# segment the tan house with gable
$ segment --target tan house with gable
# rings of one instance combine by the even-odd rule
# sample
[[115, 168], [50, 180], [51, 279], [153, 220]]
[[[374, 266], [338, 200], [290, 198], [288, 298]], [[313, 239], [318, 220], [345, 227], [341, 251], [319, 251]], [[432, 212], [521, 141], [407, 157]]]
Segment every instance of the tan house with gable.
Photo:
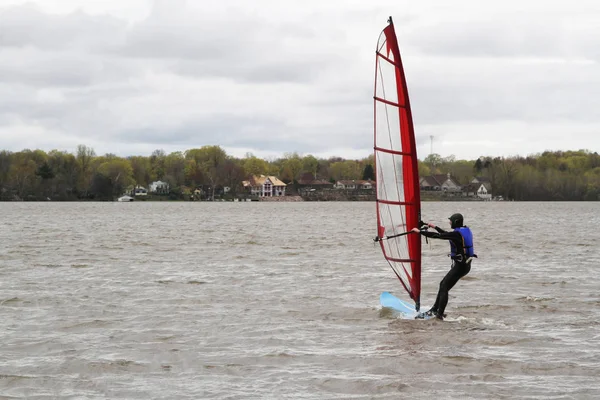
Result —
[[286, 184], [274, 176], [269, 176], [262, 175], [258, 176], [253, 176], [248, 180], [242, 182], [244, 187], [249, 190], [251, 195], [255, 195], [261, 197], [272, 197], [285, 196]]

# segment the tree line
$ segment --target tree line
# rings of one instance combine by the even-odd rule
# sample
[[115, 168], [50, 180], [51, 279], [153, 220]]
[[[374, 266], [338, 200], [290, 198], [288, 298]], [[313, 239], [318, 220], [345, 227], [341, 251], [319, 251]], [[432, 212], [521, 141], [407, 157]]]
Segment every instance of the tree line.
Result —
[[429, 155], [420, 166], [420, 174], [441, 173], [449, 173], [462, 184], [468, 182], [473, 175], [486, 177], [490, 180], [494, 196], [500, 195], [507, 199], [521, 201], [573, 201], [600, 200], [600, 155], [596, 152], [592, 152], [588, 150], [576, 151], [546, 151], [542, 153], [527, 156], [499, 157], [480, 157], [474, 161], [455, 160], [454, 156], [443, 158], [436, 154]]
[[[199, 187], [207, 198], [214, 198], [216, 191], [225, 186], [230, 188], [229, 197], [243, 192], [242, 181], [253, 175], [274, 175], [293, 187], [309, 177], [331, 181], [344, 180], [375, 179], [373, 156], [357, 160], [347, 160], [340, 157], [318, 158], [312, 155], [301, 156], [296, 153], [286, 153], [283, 157], [266, 160], [249, 153], [241, 158], [231, 157], [219, 146], [206, 146], [168, 154], [161, 150], [156, 150], [149, 156], [119, 157], [113, 154], [97, 155], [92, 147], [79, 145], [74, 153], [56, 150], [48, 151], [26, 149], [20, 152], [0, 151], [0, 200], [112, 200], [134, 187], [140, 186], [147, 187], [152, 182], [160, 180], [169, 184], [169, 191], [163, 194], [173, 199], [184, 199]], [[476, 160], [456, 160], [454, 156], [444, 157], [432, 153], [419, 163], [420, 176], [450, 173], [459, 184], [468, 184], [474, 176], [485, 176], [490, 179], [494, 195], [502, 195], [505, 199], [524, 200], [597, 200], [600, 193], [600, 155], [586, 150], [573, 151], [550, 151], [525, 157], [481, 157]]]
[[[173, 199], [184, 199], [200, 187], [207, 198], [214, 198], [216, 191], [225, 186], [230, 188], [229, 196], [234, 196], [243, 191], [242, 182], [252, 175], [275, 175], [286, 183], [294, 184], [303, 174], [330, 180], [351, 179], [360, 179], [372, 157], [361, 160], [345, 160], [341, 158], [318, 159], [311, 155], [301, 157], [296, 153], [289, 153], [280, 158], [269, 160], [259, 158], [250, 153], [242, 158], [231, 157], [219, 146], [206, 146], [168, 154], [162, 150], [156, 150], [149, 156], [119, 157], [113, 154], [97, 155], [93, 148], [80, 144], [74, 153], [56, 150], [48, 151], [26, 149], [20, 152], [0, 151], [0, 200], [111, 200], [138, 186], [148, 188], [149, 183], [160, 180], [167, 183], [169, 187], [168, 193], [162, 193]], [[365, 179], [374, 179], [371, 165], [371, 172]]]

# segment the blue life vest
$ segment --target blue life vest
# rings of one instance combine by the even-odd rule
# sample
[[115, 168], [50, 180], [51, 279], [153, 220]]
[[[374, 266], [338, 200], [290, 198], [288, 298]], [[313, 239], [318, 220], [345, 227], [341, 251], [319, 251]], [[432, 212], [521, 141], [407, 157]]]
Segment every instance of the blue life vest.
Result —
[[[467, 258], [476, 257], [474, 250], [473, 243], [473, 236], [471, 230], [467, 227], [460, 227], [453, 230], [460, 233], [462, 237], [463, 241], [463, 245], [464, 253]], [[457, 255], [460, 256], [462, 252], [458, 252], [453, 242], [450, 240], [451, 252], [450, 256], [454, 259]]]

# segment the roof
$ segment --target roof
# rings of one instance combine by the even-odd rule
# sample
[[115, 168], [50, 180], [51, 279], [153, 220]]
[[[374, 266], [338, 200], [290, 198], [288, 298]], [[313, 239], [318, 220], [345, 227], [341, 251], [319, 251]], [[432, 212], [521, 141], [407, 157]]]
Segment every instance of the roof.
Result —
[[478, 176], [473, 178], [477, 180], [477, 181], [483, 183], [490, 182], [490, 178], [483, 176]]
[[316, 177], [310, 172], [304, 172], [297, 181], [299, 185], [306, 185], [311, 183], [315, 181], [316, 179]]
[[267, 180], [267, 179], [271, 182], [273, 186], [287, 186], [287, 185], [276, 177], [274, 176], [269, 176], [262, 175], [258, 176], [252, 176], [249, 180], [245, 181], [242, 182], [244, 186], [262, 186]]
[[491, 192], [492, 188], [491, 183], [487, 182], [482, 182], [484, 183], [479, 184], [484, 186], [488, 192]]
[[463, 186], [463, 191], [468, 192], [477, 192], [481, 186], [481, 183], [470, 183], [468, 184]]
[[441, 185], [448, 180], [454, 181], [449, 174], [437, 174], [431, 176]]
[[421, 184], [425, 183], [429, 186], [439, 186], [440, 184], [435, 180], [433, 176], [426, 176], [421, 179]]

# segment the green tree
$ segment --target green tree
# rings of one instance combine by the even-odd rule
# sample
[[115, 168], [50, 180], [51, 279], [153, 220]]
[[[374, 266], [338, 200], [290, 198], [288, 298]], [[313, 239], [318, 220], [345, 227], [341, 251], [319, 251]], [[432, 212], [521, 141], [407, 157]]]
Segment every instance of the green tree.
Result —
[[25, 149], [23, 152], [15, 153], [8, 174], [8, 181], [19, 198], [24, 199], [29, 196], [33, 195], [37, 180], [36, 172], [37, 168], [36, 162], [31, 157], [31, 152]]
[[290, 182], [294, 183], [302, 169], [303, 165], [302, 160], [297, 153], [286, 153], [281, 165], [281, 175], [284, 182]]
[[186, 162], [183, 152], [173, 152], [166, 156], [164, 162], [165, 170], [165, 174], [164, 179], [169, 185], [172, 191], [180, 191], [179, 189], [185, 184], [186, 174], [185, 176]]
[[59, 199], [74, 199], [77, 193], [78, 170], [77, 161], [74, 155], [63, 151], [53, 150], [48, 155], [48, 163], [55, 173], [55, 177], [52, 179], [51, 190], [53, 197]]
[[242, 165], [246, 175], [254, 175], [258, 176], [263, 175], [269, 175], [269, 168], [270, 167], [268, 162], [262, 159], [258, 158], [251, 154], [250, 156], [242, 160]]
[[373, 167], [371, 164], [367, 164], [364, 169], [363, 172], [362, 179], [365, 180], [375, 180], [375, 176]]
[[336, 180], [358, 180], [361, 176], [361, 172], [359, 163], [353, 160], [343, 160], [345, 161], [333, 162], [330, 166], [331, 177]]
[[128, 158], [132, 168], [132, 175], [134, 182], [134, 186], [142, 186], [147, 187], [151, 180], [152, 168], [151, 162], [149, 158], [141, 156], [133, 156]]
[[111, 158], [99, 165], [97, 172], [110, 180], [112, 187], [112, 196], [118, 196], [124, 193], [125, 189], [129, 186], [134, 184], [133, 171], [131, 164], [129, 160], [117, 158]]
[[219, 146], [204, 146], [199, 149], [193, 149], [187, 152], [186, 153], [186, 159], [193, 159], [196, 163], [197, 166], [201, 168], [203, 175], [203, 184], [207, 184], [210, 186], [211, 194], [211, 199], [214, 199], [215, 187], [222, 184], [225, 175], [224, 170], [225, 162], [227, 159], [227, 153]]
[[11, 188], [9, 184], [9, 173], [11, 168], [12, 160], [12, 153], [8, 151], [4, 150], [0, 152], [0, 200], [6, 200], [10, 198]]
[[418, 160], [418, 168], [419, 176], [422, 177], [431, 175], [431, 170], [429, 166], [424, 162], [420, 160]]
[[302, 158], [302, 170], [311, 173], [316, 180], [318, 169], [319, 171], [319, 162], [316, 157], [312, 155], [308, 155]]
[[159, 180], [163, 180], [166, 173], [166, 169], [165, 164], [167, 155], [163, 149], [158, 149], [154, 150], [149, 159], [150, 165], [150, 180], [153, 181]]
[[84, 145], [77, 145], [76, 157], [79, 169], [79, 175], [78, 191], [83, 194], [87, 197], [88, 192], [93, 174], [92, 167], [92, 162], [95, 156], [95, 151], [91, 148]]
[[226, 186], [230, 187], [231, 193], [233, 195], [235, 195], [242, 190], [242, 182], [246, 176], [244, 169], [241, 165], [240, 161], [232, 158], [228, 158], [225, 162], [223, 166], [223, 181]]
[[483, 162], [481, 157], [475, 161], [474, 167], [473, 167], [476, 174], [480, 174], [482, 172], [483, 168]]

